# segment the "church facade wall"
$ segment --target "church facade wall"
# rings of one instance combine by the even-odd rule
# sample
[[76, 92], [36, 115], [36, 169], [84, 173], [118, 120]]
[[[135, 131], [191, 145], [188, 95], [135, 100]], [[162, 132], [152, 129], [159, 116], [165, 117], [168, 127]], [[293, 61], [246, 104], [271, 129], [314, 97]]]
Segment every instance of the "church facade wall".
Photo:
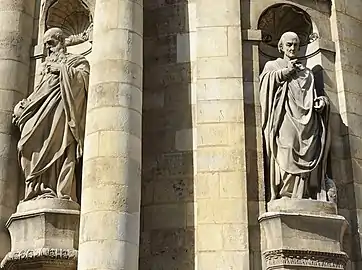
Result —
[[[361, 234], [359, 230], [362, 220], [362, 114], [360, 85], [362, 81], [362, 4], [357, 0], [292, 0], [288, 1], [262, 0], [111, 0], [119, 7], [117, 12], [102, 0], [77, 0], [80, 4], [66, 5], [67, 0], [58, 0], [59, 4], [69, 16], [75, 8], [84, 22], [84, 27], [74, 25], [69, 35], [88, 33], [81, 44], [71, 46], [70, 50], [85, 55], [91, 64], [91, 84], [88, 95], [87, 126], [82, 188], [78, 192], [81, 199], [83, 242], [79, 269], [91, 269], [87, 262], [87, 251], [97, 248], [97, 243], [112, 237], [105, 233], [102, 238], [94, 231], [93, 238], [87, 238], [83, 222], [96, 224], [97, 220], [118, 219], [139, 227], [136, 233], [127, 227], [127, 233], [115, 240], [126, 244], [118, 249], [137, 258], [138, 269], [200, 269], [264, 269], [262, 254], [266, 246], [266, 236], [260, 228], [258, 217], [267, 211], [268, 191], [268, 179], [265, 173], [265, 149], [263, 143], [259, 94], [259, 76], [266, 62], [279, 56], [276, 47], [272, 46], [262, 25], [274, 24], [276, 35], [285, 29], [297, 27], [299, 23], [282, 23], [283, 18], [268, 21], [267, 11], [279, 5], [302, 11], [309, 16], [315, 38], [303, 47], [304, 61], [314, 71], [320, 87], [330, 99], [332, 140], [328, 171], [338, 189], [338, 212], [348, 220], [349, 227], [344, 238], [344, 250], [349, 256], [348, 270], [362, 269]], [[16, 103], [33, 90], [36, 80], [36, 71], [43, 59], [42, 35], [50, 25], [64, 27], [67, 16], [57, 22], [58, 9], [50, 10], [57, 1], [43, 0], [0, 0], [0, 130], [0, 260], [10, 249], [10, 239], [5, 225], [21, 199], [23, 186], [16, 155], [17, 134], [11, 123], [12, 110]], [[131, 214], [126, 206], [120, 210], [124, 198], [135, 210]], [[106, 251], [114, 248], [107, 246], [97, 264], [107, 260]], [[122, 258], [113, 261], [113, 269], [120, 269]], [[99, 212], [104, 210], [112, 212], [107, 216], [100, 216]], [[93, 198], [98, 198], [102, 205], [93, 203]], [[97, 28], [88, 32], [90, 23]], [[116, 62], [129, 64], [112, 65]], [[128, 215], [134, 215], [129, 222]]]

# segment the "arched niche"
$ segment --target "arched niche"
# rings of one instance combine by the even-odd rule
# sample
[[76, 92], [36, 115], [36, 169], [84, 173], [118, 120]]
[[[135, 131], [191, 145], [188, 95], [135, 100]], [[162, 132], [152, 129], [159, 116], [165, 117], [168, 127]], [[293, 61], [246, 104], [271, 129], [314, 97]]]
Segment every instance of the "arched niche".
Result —
[[275, 59], [281, 56], [278, 50], [278, 43], [283, 33], [291, 31], [297, 33], [300, 39], [300, 50], [299, 54], [301, 58], [309, 58], [309, 56], [313, 56], [319, 49], [311, 43], [316, 42], [319, 37], [319, 32], [315, 24], [308, 13], [299, 7], [289, 4], [280, 3], [271, 6], [264, 10], [259, 19], [258, 24], [258, 29], [261, 30], [262, 40], [259, 47], [260, 55], [260, 67], [262, 68], [267, 61]]
[[[292, 5], [301, 9], [308, 13], [313, 21], [317, 24], [320, 30], [322, 35], [329, 33], [330, 26], [328, 21], [331, 14], [331, 0], [286, 0], [282, 1], [278, 0], [265, 0], [261, 1], [245, 1], [242, 3], [243, 11], [248, 13], [242, 15], [242, 24], [245, 29], [258, 29], [258, 23], [260, 18], [265, 11], [269, 8], [275, 5], [282, 4], [287, 4]], [[326, 32], [325, 33], [323, 27], [325, 27]]]
[[262, 32], [262, 38], [263, 42], [273, 47], [277, 47], [278, 42], [281, 35], [285, 32], [289, 31], [293, 31], [297, 33], [300, 39], [302, 46], [308, 44], [310, 39], [310, 36], [313, 32], [313, 25], [312, 21], [310, 17], [305, 11], [298, 7], [288, 4], [275, 4], [263, 12], [259, 19], [258, 23], [258, 27]]
[[91, 52], [92, 44], [92, 36], [93, 16], [94, 0], [45, 0], [42, 4], [41, 9], [41, 13], [39, 25], [39, 31], [38, 44], [42, 44], [42, 39], [44, 32], [50, 28], [55, 27], [63, 29], [67, 39], [68, 51], [75, 54], [80, 54], [87, 55]]
[[62, 28], [66, 36], [75, 35], [86, 31], [89, 26], [91, 22], [91, 15], [88, 6], [81, 0], [57, 0], [54, 4], [50, 6], [46, 14], [46, 28], [48, 29], [53, 27], [57, 27]]

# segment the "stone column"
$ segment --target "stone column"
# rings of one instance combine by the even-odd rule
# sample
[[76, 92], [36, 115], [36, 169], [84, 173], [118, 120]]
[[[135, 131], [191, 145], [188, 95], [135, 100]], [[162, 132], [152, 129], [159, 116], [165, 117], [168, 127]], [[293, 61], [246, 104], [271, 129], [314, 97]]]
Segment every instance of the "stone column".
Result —
[[97, 0], [95, 10], [93, 51], [90, 58], [91, 64], [90, 86], [88, 95], [87, 122], [85, 140], [81, 211], [80, 238], [78, 266], [78, 270], [93, 269], [124, 269], [129, 270], [138, 269], [141, 178], [140, 172], [141, 164], [142, 82], [142, 65], [143, 5], [142, 0]]
[[196, 161], [197, 173], [195, 184], [197, 210], [196, 219], [196, 253], [198, 265], [197, 269], [249, 269], [248, 219], [247, 208], [247, 192], [245, 156], [243, 82], [242, 73], [242, 43], [240, 21], [240, 1], [234, 0], [215, 1], [211, 0], [197, 0], [197, 90], [197, 124], [197, 146]]
[[13, 109], [16, 103], [27, 95], [28, 87], [29, 66], [33, 27], [33, 17], [35, 5], [35, 0], [0, 0], [0, 105], [0, 261], [10, 250], [10, 239], [5, 224], [10, 216], [15, 211], [18, 200], [18, 192], [19, 170], [17, 161], [16, 140], [11, 121]]

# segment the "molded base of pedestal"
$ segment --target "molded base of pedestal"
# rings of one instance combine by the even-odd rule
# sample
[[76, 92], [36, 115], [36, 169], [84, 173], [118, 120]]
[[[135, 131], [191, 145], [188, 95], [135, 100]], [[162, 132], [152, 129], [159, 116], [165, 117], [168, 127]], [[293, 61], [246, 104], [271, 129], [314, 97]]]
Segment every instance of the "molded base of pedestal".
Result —
[[56, 249], [50, 249], [44, 248], [40, 249], [31, 250], [31, 249], [12, 252], [9, 252], [4, 259], [1, 265], [2, 269], [11, 270], [77, 270], [77, 259], [78, 253], [76, 250]]
[[77, 254], [79, 234], [79, 220], [80, 216], [79, 205], [74, 202], [57, 199], [40, 199], [42, 200], [30, 201], [19, 204], [16, 213], [12, 215], [7, 223], [7, 227], [10, 233], [11, 239], [11, 252], [8, 253], [1, 264], [6, 270], [15, 269], [28, 270], [53, 270], [57, 269], [68, 270], [75, 270], [77, 263]]
[[267, 270], [312, 270], [324, 270], [329, 269], [340, 270], [344, 270], [348, 261], [348, 256], [342, 252], [338, 253], [320, 252], [316, 251], [298, 250], [278, 249], [280, 250], [270, 250], [263, 253], [265, 260], [266, 260]]

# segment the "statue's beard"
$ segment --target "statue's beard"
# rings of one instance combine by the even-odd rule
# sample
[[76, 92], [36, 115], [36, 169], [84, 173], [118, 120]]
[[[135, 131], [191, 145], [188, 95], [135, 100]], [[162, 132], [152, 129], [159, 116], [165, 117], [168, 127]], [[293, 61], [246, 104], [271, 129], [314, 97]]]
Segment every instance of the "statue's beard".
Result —
[[52, 50], [48, 50], [48, 54], [49, 53], [46, 57], [45, 60], [42, 65], [43, 67], [41, 74], [46, 74], [50, 73], [48, 66], [53, 64], [51, 63], [54, 63], [65, 64], [67, 59], [66, 50], [65, 46], [64, 48], [59, 48]]
[[66, 59], [66, 49], [64, 48], [58, 48], [52, 51], [50, 49], [49, 51], [45, 61], [48, 62], [54, 62], [61, 63], [65, 61]]

